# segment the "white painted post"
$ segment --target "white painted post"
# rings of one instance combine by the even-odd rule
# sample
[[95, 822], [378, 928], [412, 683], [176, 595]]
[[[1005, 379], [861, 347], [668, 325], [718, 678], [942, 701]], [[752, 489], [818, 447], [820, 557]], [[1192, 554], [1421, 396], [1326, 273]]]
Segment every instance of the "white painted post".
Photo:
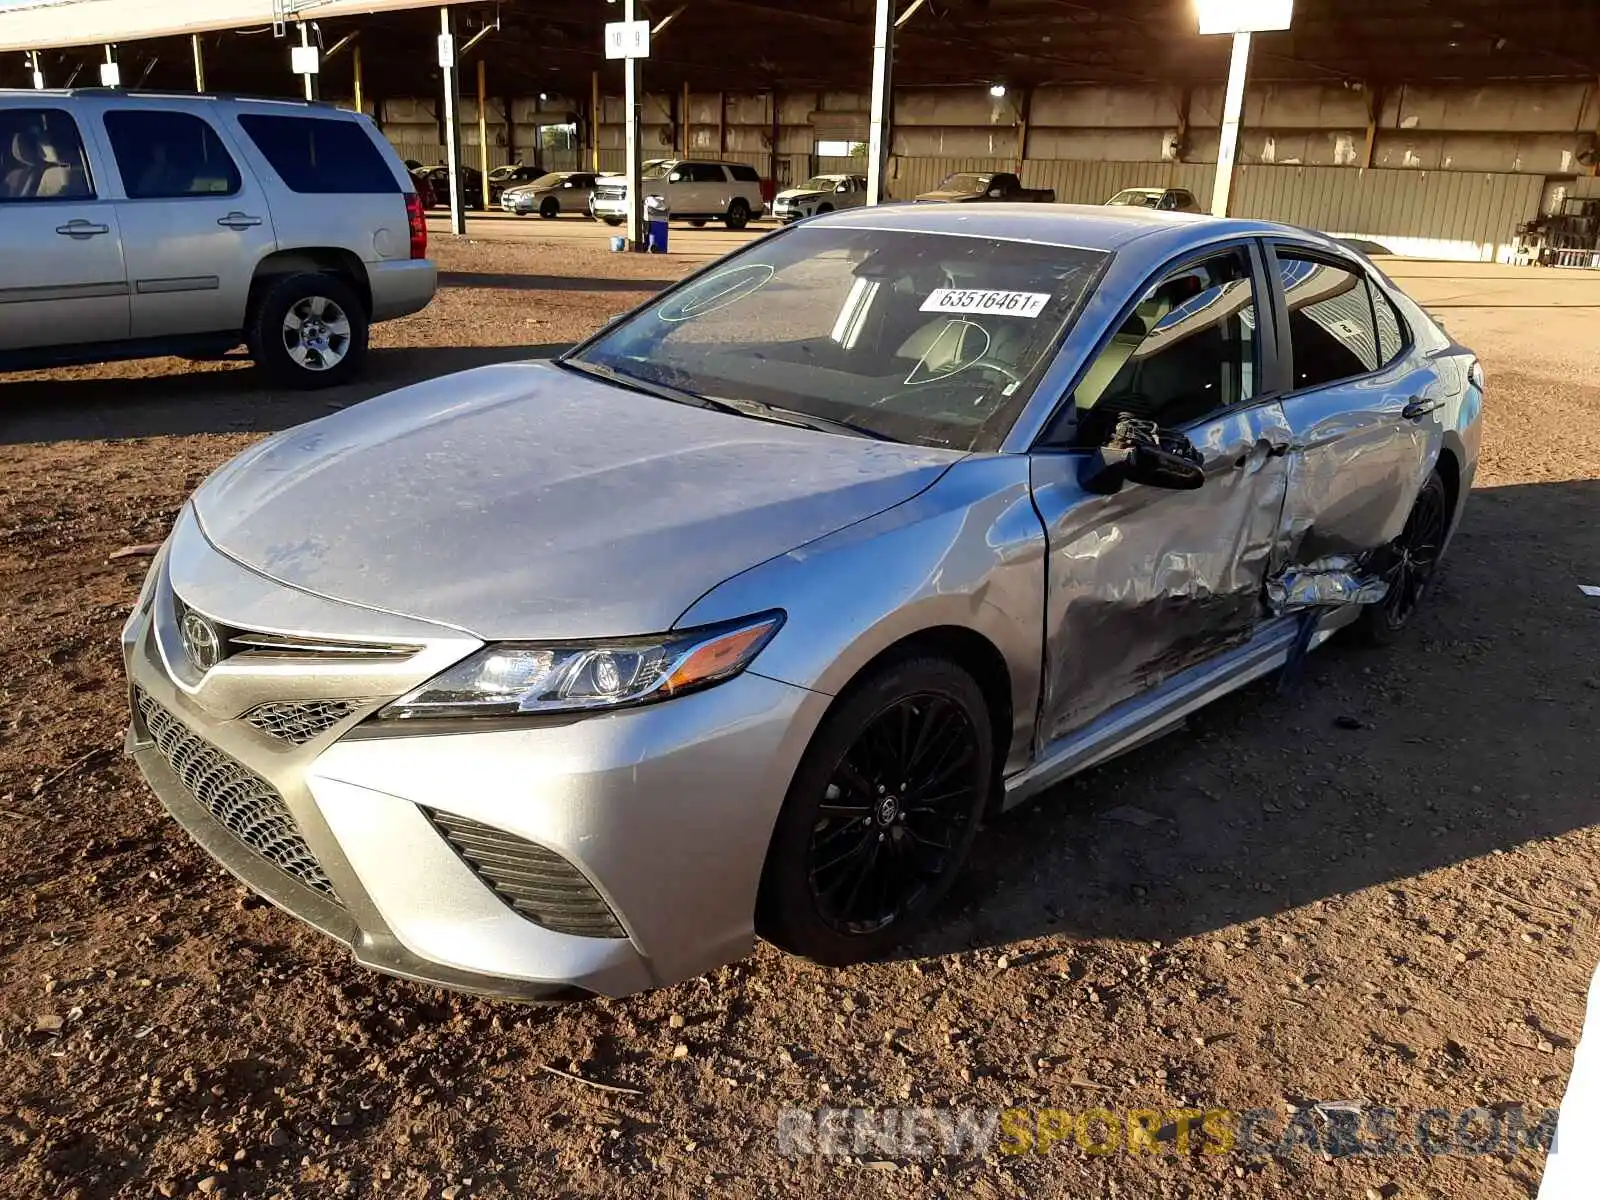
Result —
[[33, 87], [36, 91], [45, 89], [46, 83], [38, 50], [29, 53], [30, 69]]
[[1252, 36], [1252, 32], [1244, 31], [1233, 34], [1233, 46], [1228, 80], [1211, 209], [1213, 216], [1227, 217], [1233, 179]]
[[892, 83], [893, 33], [895, 25], [893, 0], [876, 0], [870, 118], [867, 204], [879, 205], [885, 197], [885, 177], [892, 134]]
[[448, 5], [440, 7], [441, 31], [439, 38], [439, 61], [444, 103], [446, 160], [448, 178], [451, 231], [458, 236], [466, 234], [465, 200], [462, 182], [459, 119], [459, 60], [454, 32], [453, 9]]

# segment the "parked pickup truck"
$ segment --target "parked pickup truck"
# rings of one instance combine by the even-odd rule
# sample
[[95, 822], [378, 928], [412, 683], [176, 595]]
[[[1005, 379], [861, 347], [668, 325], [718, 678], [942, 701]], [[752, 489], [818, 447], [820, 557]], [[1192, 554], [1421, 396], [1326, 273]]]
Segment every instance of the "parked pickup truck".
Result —
[[1012, 173], [958, 172], [945, 178], [938, 189], [916, 196], [916, 202], [964, 203], [985, 201], [1055, 203], [1054, 189], [1031, 189], [1022, 187], [1018, 176]]

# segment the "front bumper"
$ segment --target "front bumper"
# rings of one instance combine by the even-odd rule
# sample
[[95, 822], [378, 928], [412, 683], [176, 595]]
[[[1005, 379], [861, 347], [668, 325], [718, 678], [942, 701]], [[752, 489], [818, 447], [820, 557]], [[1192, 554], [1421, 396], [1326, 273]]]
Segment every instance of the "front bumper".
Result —
[[[269, 900], [346, 945], [363, 965], [423, 983], [521, 1000], [559, 999], [580, 991], [616, 996], [685, 979], [746, 954], [752, 945], [755, 895], [771, 830], [796, 765], [828, 698], [751, 673], [677, 700], [601, 716], [394, 730], [366, 719], [387, 701], [477, 646], [451, 630], [431, 639], [417, 624], [301, 593], [254, 574], [214, 551], [186, 512], [124, 637], [124, 656], [137, 704], [127, 746], [151, 787], [178, 822], [223, 865]], [[580, 936], [546, 927], [518, 911], [443, 833], [434, 813], [467, 820], [560, 856], [615, 916], [619, 936]], [[359, 623], [369, 637], [420, 644], [417, 660], [376, 667], [362, 686], [347, 664], [225, 661], [197, 680], [184, 660], [177, 624], [182, 603], [229, 625], [275, 606], [296, 633], [348, 638]], [[212, 794], [247, 776], [279, 798], [322, 874], [309, 883], [281, 868], [231, 827]], [[289, 745], [244, 719], [261, 705], [361, 690], [368, 693], [343, 719], [303, 744]], [[160, 720], [167, 744], [159, 746], [140, 708]]]

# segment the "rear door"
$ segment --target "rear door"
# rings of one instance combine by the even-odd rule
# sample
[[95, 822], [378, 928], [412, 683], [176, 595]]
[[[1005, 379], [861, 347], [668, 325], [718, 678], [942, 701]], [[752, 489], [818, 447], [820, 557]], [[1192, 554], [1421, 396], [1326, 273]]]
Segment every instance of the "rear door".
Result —
[[213, 122], [216, 106], [176, 104], [171, 108], [106, 100], [98, 101], [105, 138], [120, 177], [121, 198], [117, 203], [131, 292], [131, 330], [133, 337], [155, 337], [242, 329], [255, 266], [277, 246], [267, 198], [251, 172], [241, 167]]
[[[1035, 505], [1045, 525], [1048, 545], [1046, 608], [1047, 668], [1040, 741], [1051, 742], [1179, 673], [1249, 640], [1263, 616], [1261, 597], [1275, 548], [1286, 489], [1289, 432], [1276, 395], [1275, 333], [1259, 250], [1249, 242], [1211, 251], [1159, 273], [1081, 374], [1072, 394], [1031, 456]], [[1176, 491], [1129, 483], [1112, 495], [1093, 494], [1080, 483], [1086, 459], [1125, 416], [1154, 423], [1163, 432], [1183, 432], [1203, 458], [1205, 482], [1197, 491]]]
[[377, 131], [362, 118], [289, 111], [231, 109], [222, 117], [244, 160], [267, 193], [279, 249], [332, 248], [345, 250], [363, 262], [410, 257], [409, 229], [404, 197], [409, 180], [393, 151], [377, 144]]
[[702, 214], [719, 215], [726, 212], [733, 195], [726, 169], [718, 164], [695, 163], [688, 166], [694, 180], [694, 212]]
[[63, 106], [0, 103], [0, 351], [126, 339], [129, 333], [128, 289], [116, 208], [102, 190], [101, 172], [90, 155], [79, 124]]
[[1281, 404], [1294, 436], [1284, 533], [1277, 557], [1287, 565], [1376, 549], [1399, 537], [1425, 474], [1443, 442], [1442, 416], [1434, 411], [1445, 398], [1446, 384], [1430, 362], [1407, 353], [1410, 338], [1398, 314], [1360, 262], [1320, 249], [1279, 241], [1269, 246], [1281, 343], [1291, 372], [1292, 388]]

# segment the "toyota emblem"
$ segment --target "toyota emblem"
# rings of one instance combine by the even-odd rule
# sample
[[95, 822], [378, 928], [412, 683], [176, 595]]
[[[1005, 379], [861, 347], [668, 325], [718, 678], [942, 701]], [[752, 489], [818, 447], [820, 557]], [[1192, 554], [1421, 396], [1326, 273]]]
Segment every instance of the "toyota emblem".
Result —
[[219, 662], [222, 655], [222, 645], [218, 632], [211, 622], [196, 612], [190, 611], [184, 615], [181, 625], [181, 636], [186, 653], [192, 664], [202, 673], [207, 672]]

